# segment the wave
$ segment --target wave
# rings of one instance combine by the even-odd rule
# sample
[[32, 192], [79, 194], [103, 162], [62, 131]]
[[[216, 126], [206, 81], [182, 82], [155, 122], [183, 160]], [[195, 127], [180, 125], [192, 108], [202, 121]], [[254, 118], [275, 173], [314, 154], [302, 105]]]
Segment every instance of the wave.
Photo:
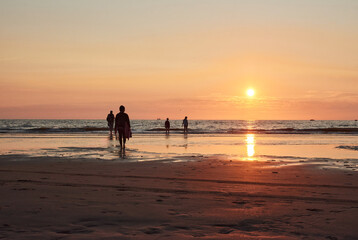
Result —
[[339, 145], [341, 146], [337, 146], [336, 148], [350, 150], [358, 151], [358, 146], [346, 145]]
[[283, 128], [281, 129], [241, 129], [228, 131], [228, 133], [238, 134], [245, 133], [269, 134], [314, 134], [337, 133], [349, 133], [358, 134], [358, 128], [322, 128], [302, 129], [287, 128]]
[[[167, 130], [164, 128], [151, 128], [153, 129], [149, 129], [145, 130], [147, 131], [156, 132], [154, 131], [162, 132]], [[171, 128], [170, 131], [183, 131], [183, 129], [181, 128]]]
[[43, 127], [39, 127], [41, 128], [37, 128], [27, 129], [24, 131], [29, 132], [50, 132], [48, 133], [55, 132], [69, 132], [73, 133], [78, 132], [95, 132], [108, 131], [108, 128], [102, 127], [91, 127], [73, 128], [55, 128]]
[[[232, 128], [222, 128], [223, 126], [221, 124], [220, 128], [216, 127], [208, 126], [206, 129], [202, 128], [189, 128], [189, 133], [192, 134], [354, 134], [354, 135], [358, 134], [358, 128], [336, 128], [307, 128], [303, 129], [291, 128], [264, 129]], [[51, 127], [47, 126], [45, 127], [23, 128], [19, 127], [13, 128], [0, 128], [0, 133], [104, 133], [108, 131], [107, 127], [90, 126], [78, 127]], [[133, 126], [132, 132], [140, 134], [162, 134], [165, 132], [165, 128], [148, 128], [148, 126], [143, 127]], [[169, 130], [173, 133], [182, 133], [184, 128], [172, 128]]]
[[[189, 129], [189, 133], [206, 134], [204, 133], [227, 134], [251, 134], [249, 133], [256, 134], [326, 134], [331, 133], [342, 134], [346, 133], [353, 134], [358, 134], [358, 128], [323, 128], [301, 129], [290, 128], [270, 129], [248, 129], [242, 128], [244, 129], [228, 129], [230, 130], [222, 129], [210, 129], [206, 130], [200, 129]], [[166, 128], [152, 128], [145, 131], [154, 132], [164, 132]], [[181, 132], [184, 130], [181, 128], [175, 128], [170, 130], [174, 132]]]

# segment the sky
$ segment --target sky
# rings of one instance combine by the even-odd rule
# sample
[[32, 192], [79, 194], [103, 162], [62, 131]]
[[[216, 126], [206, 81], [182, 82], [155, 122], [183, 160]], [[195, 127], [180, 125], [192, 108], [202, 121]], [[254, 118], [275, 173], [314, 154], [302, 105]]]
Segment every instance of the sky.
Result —
[[[124, 105], [131, 119], [152, 119], [161, 118], [182, 119], [185, 115], [190, 119], [241, 119], [245, 120], [306, 119], [358, 119], [358, 1], [352, 0], [197, 0], [127, 0], [31, 0], [0, 0], [0, 118], [51, 119], [104, 119], [110, 109], [117, 113], [119, 105]], [[249, 98], [245, 92], [250, 88], [255, 89], [255, 96]]]

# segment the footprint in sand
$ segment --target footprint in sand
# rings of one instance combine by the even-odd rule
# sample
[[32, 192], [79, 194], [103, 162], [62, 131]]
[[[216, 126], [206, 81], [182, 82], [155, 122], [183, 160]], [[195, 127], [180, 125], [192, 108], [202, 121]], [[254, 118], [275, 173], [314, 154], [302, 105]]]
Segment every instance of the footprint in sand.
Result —
[[229, 229], [226, 228], [219, 230], [218, 233], [223, 234], [228, 234], [234, 231], [233, 229]]
[[310, 208], [305, 209], [308, 211], [317, 212], [322, 212], [323, 210], [322, 209]]
[[244, 205], [248, 203], [247, 201], [233, 201], [232, 203], [239, 205]]
[[161, 229], [157, 228], [150, 228], [142, 230], [144, 233], [149, 234], [158, 234], [162, 232]]

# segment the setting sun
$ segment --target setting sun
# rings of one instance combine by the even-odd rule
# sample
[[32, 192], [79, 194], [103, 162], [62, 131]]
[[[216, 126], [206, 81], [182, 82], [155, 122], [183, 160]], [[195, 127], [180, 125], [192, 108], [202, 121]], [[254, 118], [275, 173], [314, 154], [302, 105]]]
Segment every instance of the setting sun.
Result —
[[255, 95], [255, 91], [253, 89], [249, 89], [247, 90], [247, 94], [249, 97], [253, 97]]

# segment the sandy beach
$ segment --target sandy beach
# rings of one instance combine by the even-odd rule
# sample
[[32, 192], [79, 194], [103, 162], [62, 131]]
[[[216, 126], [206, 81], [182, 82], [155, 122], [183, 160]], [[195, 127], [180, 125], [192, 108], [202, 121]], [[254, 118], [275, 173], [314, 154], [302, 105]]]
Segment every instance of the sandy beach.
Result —
[[358, 216], [358, 174], [354, 171], [326, 168], [319, 165], [294, 165], [279, 167], [277, 162], [237, 161], [211, 159], [183, 162], [152, 161], [139, 163], [68, 161], [62, 158], [45, 159], [39, 158], [21, 162], [9, 161], [3, 155], [0, 166], [0, 238], [5, 239], [357, 239], [356, 216]]

